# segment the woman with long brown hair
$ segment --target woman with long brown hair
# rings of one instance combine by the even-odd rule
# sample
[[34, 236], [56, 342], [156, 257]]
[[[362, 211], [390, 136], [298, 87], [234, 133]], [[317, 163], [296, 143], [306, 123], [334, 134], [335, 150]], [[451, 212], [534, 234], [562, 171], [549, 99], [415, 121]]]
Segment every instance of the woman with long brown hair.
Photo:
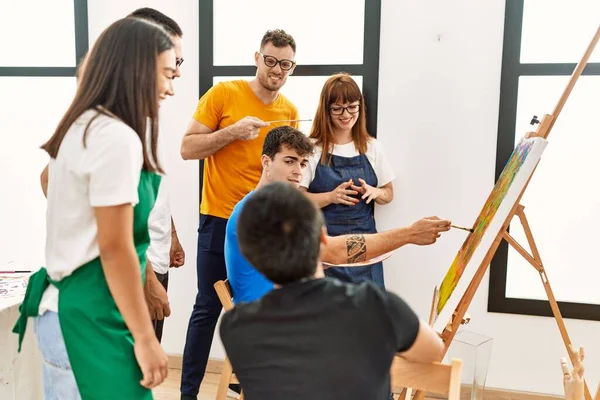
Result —
[[[349, 74], [341, 73], [332, 76], [327, 80], [321, 92], [319, 106], [314, 119], [310, 136], [315, 142], [315, 153], [309, 160], [309, 168], [305, 171], [301, 186], [322, 211], [325, 217], [328, 234], [334, 236], [355, 233], [376, 233], [376, 226], [374, 218], [374, 204], [386, 204], [393, 200], [392, 180], [396, 177], [387, 159], [381, 144], [367, 132], [364, 100], [359, 87]], [[325, 270], [326, 275], [334, 277], [346, 282], [374, 281], [380, 287], [384, 288], [383, 267], [381, 262], [366, 267], [348, 268], [329, 268]], [[354, 261], [364, 261], [364, 246], [360, 248], [360, 237], [357, 237], [356, 255]]]
[[175, 54], [170, 36], [157, 25], [135, 18], [125, 18], [114, 23], [102, 33], [89, 53], [81, 70], [76, 95], [53, 135], [42, 147], [50, 155], [46, 237], [46, 266], [31, 277], [16, 330], [22, 340], [28, 316], [35, 317], [34, 326], [43, 360], [45, 399], [152, 399], [151, 388], [161, 383], [167, 375], [167, 359], [155, 336], [143, 292], [149, 236], [147, 222], [160, 182], [161, 168], [157, 158], [158, 116], [159, 102], [173, 94], [172, 80], [176, 67]]

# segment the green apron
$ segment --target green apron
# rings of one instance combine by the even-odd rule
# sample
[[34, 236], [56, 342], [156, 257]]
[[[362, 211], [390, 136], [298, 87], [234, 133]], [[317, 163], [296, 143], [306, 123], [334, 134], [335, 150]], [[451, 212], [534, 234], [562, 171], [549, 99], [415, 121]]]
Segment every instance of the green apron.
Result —
[[[36, 317], [39, 313], [39, 305], [44, 291], [50, 283], [59, 288], [58, 316], [68, 355], [82, 400], [94, 399], [103, 400], [145, 400], [153, 398], [151, 391], [140, 385], [142, 374], [134, 354], [134, 340], [109, 290], [99, 256], [77, 269], [69, 276], [59, 281], [49, 279], [45, 267], [31, 276], [24, 301], [20, 309], [21, 315], [12, 332], [19, 333], [19, 352], [25, 331], [28, 317]], [[148, 216], [155, 202], [161, 177], [155, 173], [142, 171], [138, 188], [139, 203], [134, 207], [134, 225], [133, 229], [134, 241], [142, 272], [142, 285], [145, 280], [146, 258], [146, 251], [150, 242], [148, 230]]]

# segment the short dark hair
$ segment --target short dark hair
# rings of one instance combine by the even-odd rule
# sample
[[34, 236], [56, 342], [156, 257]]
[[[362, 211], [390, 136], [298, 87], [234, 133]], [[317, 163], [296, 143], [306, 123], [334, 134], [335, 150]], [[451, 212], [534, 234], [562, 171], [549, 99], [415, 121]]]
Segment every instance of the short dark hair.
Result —
[[155, 23], [159, 25], [164, 29], [170, 34], [181, 37], [184, 35], [181, 28], [173, 19], [169, 17], [157, 10], [149, 7], [144, 7], [146, 8], [141, 8], [134, 11], [128, 17], [134, 17], [144, 19]]
[[273, 159], [277, 153], [282, 152], [282, 145], [285, 145], [291, 149], [295, 150], [301, 157], [313, 155], [314, 151], [314, 146], [311, 140], [304, 134], [300, 131], [290, 126], [279, 126], [269, 131], [265, 138], [262, 154], [266, 155]]
[[321, 212], [314, 205], [302, 192], [288, 183], [274, 181], [253, 193], [244, 205], [239, 217], [237, 228], [238, 241], [242, 253], [251, 264], [268, 279], [277, 284], [289, 284], [314, 275], [318, 262], [322, 229], [324, 222]]
[[277, 29], [273, 30], [268, 30], [264, 35], [261, 41], [260, 49], [263, 49], [266, 44], [270, 42], [276, 47], [283, 47], [290, 46], [295, 54], [296, 50], [296, 42], [292, 36], [281, 29]]

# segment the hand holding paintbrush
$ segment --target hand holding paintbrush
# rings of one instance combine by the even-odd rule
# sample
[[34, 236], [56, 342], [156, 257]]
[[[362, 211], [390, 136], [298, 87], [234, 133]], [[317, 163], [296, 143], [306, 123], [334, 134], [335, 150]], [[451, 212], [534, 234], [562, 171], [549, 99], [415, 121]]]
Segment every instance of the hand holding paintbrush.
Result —
[[454, 228], [470, 232], [471, 233], [475, 232], [473, 228], [468, 228], [455, 225], [451, 224], [450, 226], [453, 228]]
[[265, 122], [269, 124], [278, 123], [282, 123], [301, 122], [309, 122], [313, 120], [311, 119], [295, 119], [293, 120], [283, 120], [265, 121]]
[[244, 140], [252, 140], [258, 137], [260, 129], [267, 127], [275, 123], [285, 123], [289, 124], [296, 122], [311, 121], [311, 119], [300, 120], [302, 119], [288, 120], [262, 121], [261, 119], [251, 116], [247, 116], [234, 124], [227, 128], [233, 139]]

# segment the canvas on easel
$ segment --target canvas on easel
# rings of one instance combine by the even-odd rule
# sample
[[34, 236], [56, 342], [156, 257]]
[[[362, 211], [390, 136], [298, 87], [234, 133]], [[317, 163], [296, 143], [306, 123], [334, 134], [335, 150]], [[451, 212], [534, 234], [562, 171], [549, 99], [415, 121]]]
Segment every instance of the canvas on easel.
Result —
[[[435, 313], [434, 322], [450, 298], [459, 281], [485, 236], [495, 237], [501, 229], [503, 224], [537, 165], [547, 144], [546, 140], [542, 138], [524, 138], [518, 143], [483, 207], [473, 227], [474, 231], [467, 238], [460, 249], [439, 288], [439, 299], [434, 311]], [[481, 260], [473, 259], [475, 265]]]
[[[436, 321], [449, 321], [443, 328], [441, 336], [447, 351], [461, 324], [465, 323], [467, 310], [501, 241], [505, 240], [538, 272], [554, 317], [567, 350], [571, 349], [572, 345], [557, 302], [547, 276], [535, 241], [520, 201], [538, 164], [549, 134], [577, 81], [581, 75], [596, 45], [600, 39], [600, 28], [599, 26], [582, 58], [576, 67], [567, 86], [552, 113], [544, 115], [535, 132], [528, 132], [513, 153], [503, 172], [508, 174], [500, 178], [489, 197], [476, 223], [475, 230], [479, 229], [479, 235], [473, 234], [474, 238], [468, 238], [461, 248], [454, 262], [451, 266], [440, 290], [435, 289], [430, 320], [432, 324]], [[440, 311], [448, 312], [448, 302], [459, 283], [467, 275], [473, 276], [466, 289], [457, 291], [463, 295], [447, 320]], [[508, 228], [514, 217], [518, 217], [523, 227], [530, 250], [529, 252], [509, 234]], [[523, 151], [519, 146], [530, 141], [544, 146], [539, 151], [532, 154], [530, 149], [525, 158], [520, 155]], [[510, 171], [514, 169], [515, 157], [523, 159], [522, 165], [517, 169], [511, 181]], [[592, 400], [591, 393], [584, 379], [584, 396], [586, 400]], [[422, 400], [426, 394], [417, 391], [412, 400]], [[498, 186], [510, 182], [505, 192]], [[531, 164], [525, 167], [531, 154]], [[572, 354], [570, 354], [571, 362], [575, 362]], [[600, 390], [596, 400], [600, 397]]]

